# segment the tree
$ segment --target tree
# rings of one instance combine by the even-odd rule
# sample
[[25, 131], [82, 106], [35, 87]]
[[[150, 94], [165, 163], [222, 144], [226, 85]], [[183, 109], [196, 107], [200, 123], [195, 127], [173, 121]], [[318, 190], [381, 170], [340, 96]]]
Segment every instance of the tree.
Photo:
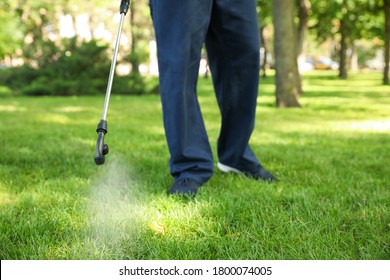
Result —
[[149, 43], [152, 37], [151, 29], [152, 31], [152, 23], [150, 17], [150, 13], [147, 0], [139, 0], [131, 3], [129, 13], [129, 18], [131, 29], [131, 50], [128, 60], [132, 66], [132, 70], [131, 74], [136, 76], [140, 76], [139, 68], [140, 64], [146, 60], [147, 60]]
[[19, 23], [16, 17], [11, 1], [7, 0], [3, 0], [0, 4], [0, 20], [1, 24], [0, 33], [0, 60], [4, 59], [7, 56], [12, 56], [17, 49], [21, 47], [22, 44], [23, 34], [19, 27]]
[[294, 25], [294, 17], [295, 5], [294, 1], [277, 0], [273, 0], [272, 5], [273, 21], [275, 32], [274, 43], [276, 78], [276, 105], [281, 108], [294, 107], [300, 107], [298, 100], [299, 93], [297, 85], [296, 74], [297, 69], [296, 52], [296, 31]]
[[376, 25], [373, 25], [370, 30], [371, 35], [375, 40], [383, 42], [384, 63], [383, 76], [383, 85], [390, 85], [389, 71], [390, 73], [390, 13], [390, 0], [369, 0], [369, 10], [373, 18], [375, 18]]
[[37, 0], [33, 1], [29, 0], [21, 0], [17, 1], [13, 1], [15, 4], [16, 17], [21, 21], [20, 24], [23, 28], [24, 34], [24, 43], [22, 48], [23, 54], [23, 58], [25, 62], [34, 66], [39, 66], [55, 59], [58, 54], [55, 50], [55, 42], [49, 38], [49, 33], [56, 34], [59, 28], [57, 15], [59, 7], [63, 7], [67, 6], [69, 0], [57, 0], [55, 5], [52, 0]]
[[323, 42], [329, 39], [337, 40], [339, 42], [338, 46], [339, 66], [339, 77], [346, 80], [348, 76], [348, 65], [349, 63], [348, 50], [354, 50], [354, 41], [364, 38], [368, 38], [372, 37], [372, 31], [377, 24], [377, 19], [373, 17], [370, 8], [370, 4], [371, 0], [337, 0], [333, 1], [319, 0], [312, 0], [312, 7], [316, 22], [313, 27], [317, 35], [318, 42]]
[[333, 1], [315, 0], [313, 7], [317, 21], [314, 27], [316, 31], [318, 40], [323, 42], [330, 38], [337, 39], [339, 42], [339, 77], [345, 79], [347, 78], [347, 52], [349, 41], [349, 36], [353, 27], [353, 23], [350, 21], [352, 10], [353, 0], [341, 0]]
[[297, 49], [296, 47], [298, 60], [299, 61], [301, 57], [305, 50], [305, 43], [309, 27], [308, 26], [309, 18], [309, 14], [311, 7], [311, 5], [310, 0], [297, 0], [298, 12], [299, 21], [298, 25], [297, 42]]
[[383, 81], [385, 85], [389, 85], [390, 83], [389, 75], [390, 69], [390, 0], [384, 0], [383, 7], [384, 14], [385, 20], [385, 42], [384, 53], [385, 59], [384, 76]]
[[298, 10], [298, 20], [299, 20], [297, 28], [296, 57], [296, 64], [297, 62], [296, 71], [296, 78], [298, 91], [301, 96], [303, 91], [300, 72], [299, 71], [299, 66], [304, 60], [303, 54], [305, 50], [305, 44], [308, 31], [309, 12], [311, 7], [310, 0], [297, 0], [296, 2]]
[[260, 32], [261, 45], [262, 49], [263, 50], [261, 60], [262, 58], [261, 65], [262, 70], [263, 74], [263, 78], [267, 76], [266, 71], [268, 63], [268, 60], [267, 60], [269, 52], [269, 47], [267, 43], [267, 38], [265, 34], [266, 29], [267, 29], [272, 22], [272, 3], [268, 0], [257, 0], [257, 9], [259, 22]]

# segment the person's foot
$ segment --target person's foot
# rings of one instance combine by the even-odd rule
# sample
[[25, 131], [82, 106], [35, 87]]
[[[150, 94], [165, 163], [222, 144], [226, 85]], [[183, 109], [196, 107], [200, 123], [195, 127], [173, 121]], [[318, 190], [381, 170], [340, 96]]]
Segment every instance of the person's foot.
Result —
[[192, 196], [196, 194], [198, 190], [202, 185], [195, 180], [190, 178], [183, 178], [185, 179], [180, 179], [175, 181], [173, 185], [169, 191], [169, 194], [181, 195], [185, 196], [187, 195]]
[[271, 182], [277, 181], [277, 179], [269, 172], [263, 167], [260, 164], [255, 170], [247, 171], [239, 170], [233, 167], [228, 166], [218, 162], [217, 167], [218, 165], [219, 170], [225, 173], [227, 173], [231, 172], [241, 174], [254, 179], [257, 180], [262, 180], [266, 181]]

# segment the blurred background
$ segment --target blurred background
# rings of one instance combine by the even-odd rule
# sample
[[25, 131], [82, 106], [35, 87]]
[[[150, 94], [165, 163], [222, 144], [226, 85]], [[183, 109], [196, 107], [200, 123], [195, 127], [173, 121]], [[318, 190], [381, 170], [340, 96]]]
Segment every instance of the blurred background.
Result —
[[[0, 8], [0, 95], [56, 95], [67, 96], [104, 94], [106, 81], [114, 43], [119, 21], [119, 1], [89, 0], [82, 1], [70, 0], [1, 0]], [[261, 51], [262, 76], [266, 76], [273, 71], [278, 63], [282, 67], [293, 56], [296, 61], [296, 73], [295, 91], [292, 95], [302, 94], [301, 75], [307, 71], [332, 70], [342, 79], [348, 79], [348, 72], [369, 71], [379, 71], [383, 73], [383, 84], [389, 84], [390, 22], [390, 0], [272, 0], [257, 0], [257, 9], [259, 20], [259, 31], [262, 40]], [[148, 4], [148, 0], [133, 1], [124, 26], [117, 68], [117, 75], [113, 90], [117, 93], [128, 94], [130, 86], [133, 94], [158, 93], [157, 80], [150, 78], [158, 76], [156, 48], [152, 23]], [[207, 56], [204, 50], [200, 67], [200, 74], [208, 77]], [[285, 103], [276, 105], [287, 107], [295, 105]], [[279, 29], [282, 37], [275, 36]], [[283, 57], [286, 52], [290, 58]]]

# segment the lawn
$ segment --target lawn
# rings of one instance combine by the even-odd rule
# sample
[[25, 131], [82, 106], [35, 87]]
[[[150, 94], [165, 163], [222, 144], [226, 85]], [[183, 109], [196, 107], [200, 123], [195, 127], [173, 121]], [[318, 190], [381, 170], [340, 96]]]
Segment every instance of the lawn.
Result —
[[[297, 109], [275, 109], [273, 77], [263, 79], [260, 89], [256, 125], [250, 144], [264, 166], [279, 178], [279, 182], [272, 184], [254, 181], [237, 175], [221, 174], [218, 170], [210, 180], [193, 199], [168, 196], [167, 191], [172, 183], [168, 167], [168, 155], [162, 123], [159, 95], [118, 96], [113, 93], [108, 114], [108, 133], [105, 138], [111, 149], [104, 166], [96, 166], [93, 160], [97, 135], [95, 130], [101, 115], [104, 97], [10, 97], [8, 92], [0, 100], [0, 259], [228, 259], [340, 259], [364, 260], [390, 259], [390, 87], [381, 85], [381, 74], [365, 73], [353, 75], [346, 81], [335, 79], [335, 72], [313, 72], [305, 75], [303, 83], [306, 94], [299, 100], [304, 107]], [[219, 130], [219, 114], [210, 80], [201, 79], [199, 83], [199, 99], [214, 153]]]

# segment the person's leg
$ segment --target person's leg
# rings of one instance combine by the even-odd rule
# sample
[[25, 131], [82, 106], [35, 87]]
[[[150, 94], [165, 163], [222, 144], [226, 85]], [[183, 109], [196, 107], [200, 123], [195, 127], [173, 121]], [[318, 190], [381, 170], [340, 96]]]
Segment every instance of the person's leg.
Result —
[[221, 129], [218, 141], [218, 152], [219, 162], [239, 170], [249, 171], [258, 168], [259, 164], [249, 145], [249, 140], [254, 127], [259, 81], [259, 53], [260, 43], [255, 0], [214, 0], [211, 20], [206, 40], [206, 44], [210, 66], [217, 98], [222, 117]]
[[209, 23], [212, 1], [208, 0], [150, 0], [151, 11], [156, 35], [158, 56], [160, 87], [164, 124], [170, 155], [170, 170], [176, 181], [191, 178], [201, 184], [205, 183], [211, 176], [213, 172], [213, 157], [206, 132], [196, 93], [196, 89], [201, 51]]

